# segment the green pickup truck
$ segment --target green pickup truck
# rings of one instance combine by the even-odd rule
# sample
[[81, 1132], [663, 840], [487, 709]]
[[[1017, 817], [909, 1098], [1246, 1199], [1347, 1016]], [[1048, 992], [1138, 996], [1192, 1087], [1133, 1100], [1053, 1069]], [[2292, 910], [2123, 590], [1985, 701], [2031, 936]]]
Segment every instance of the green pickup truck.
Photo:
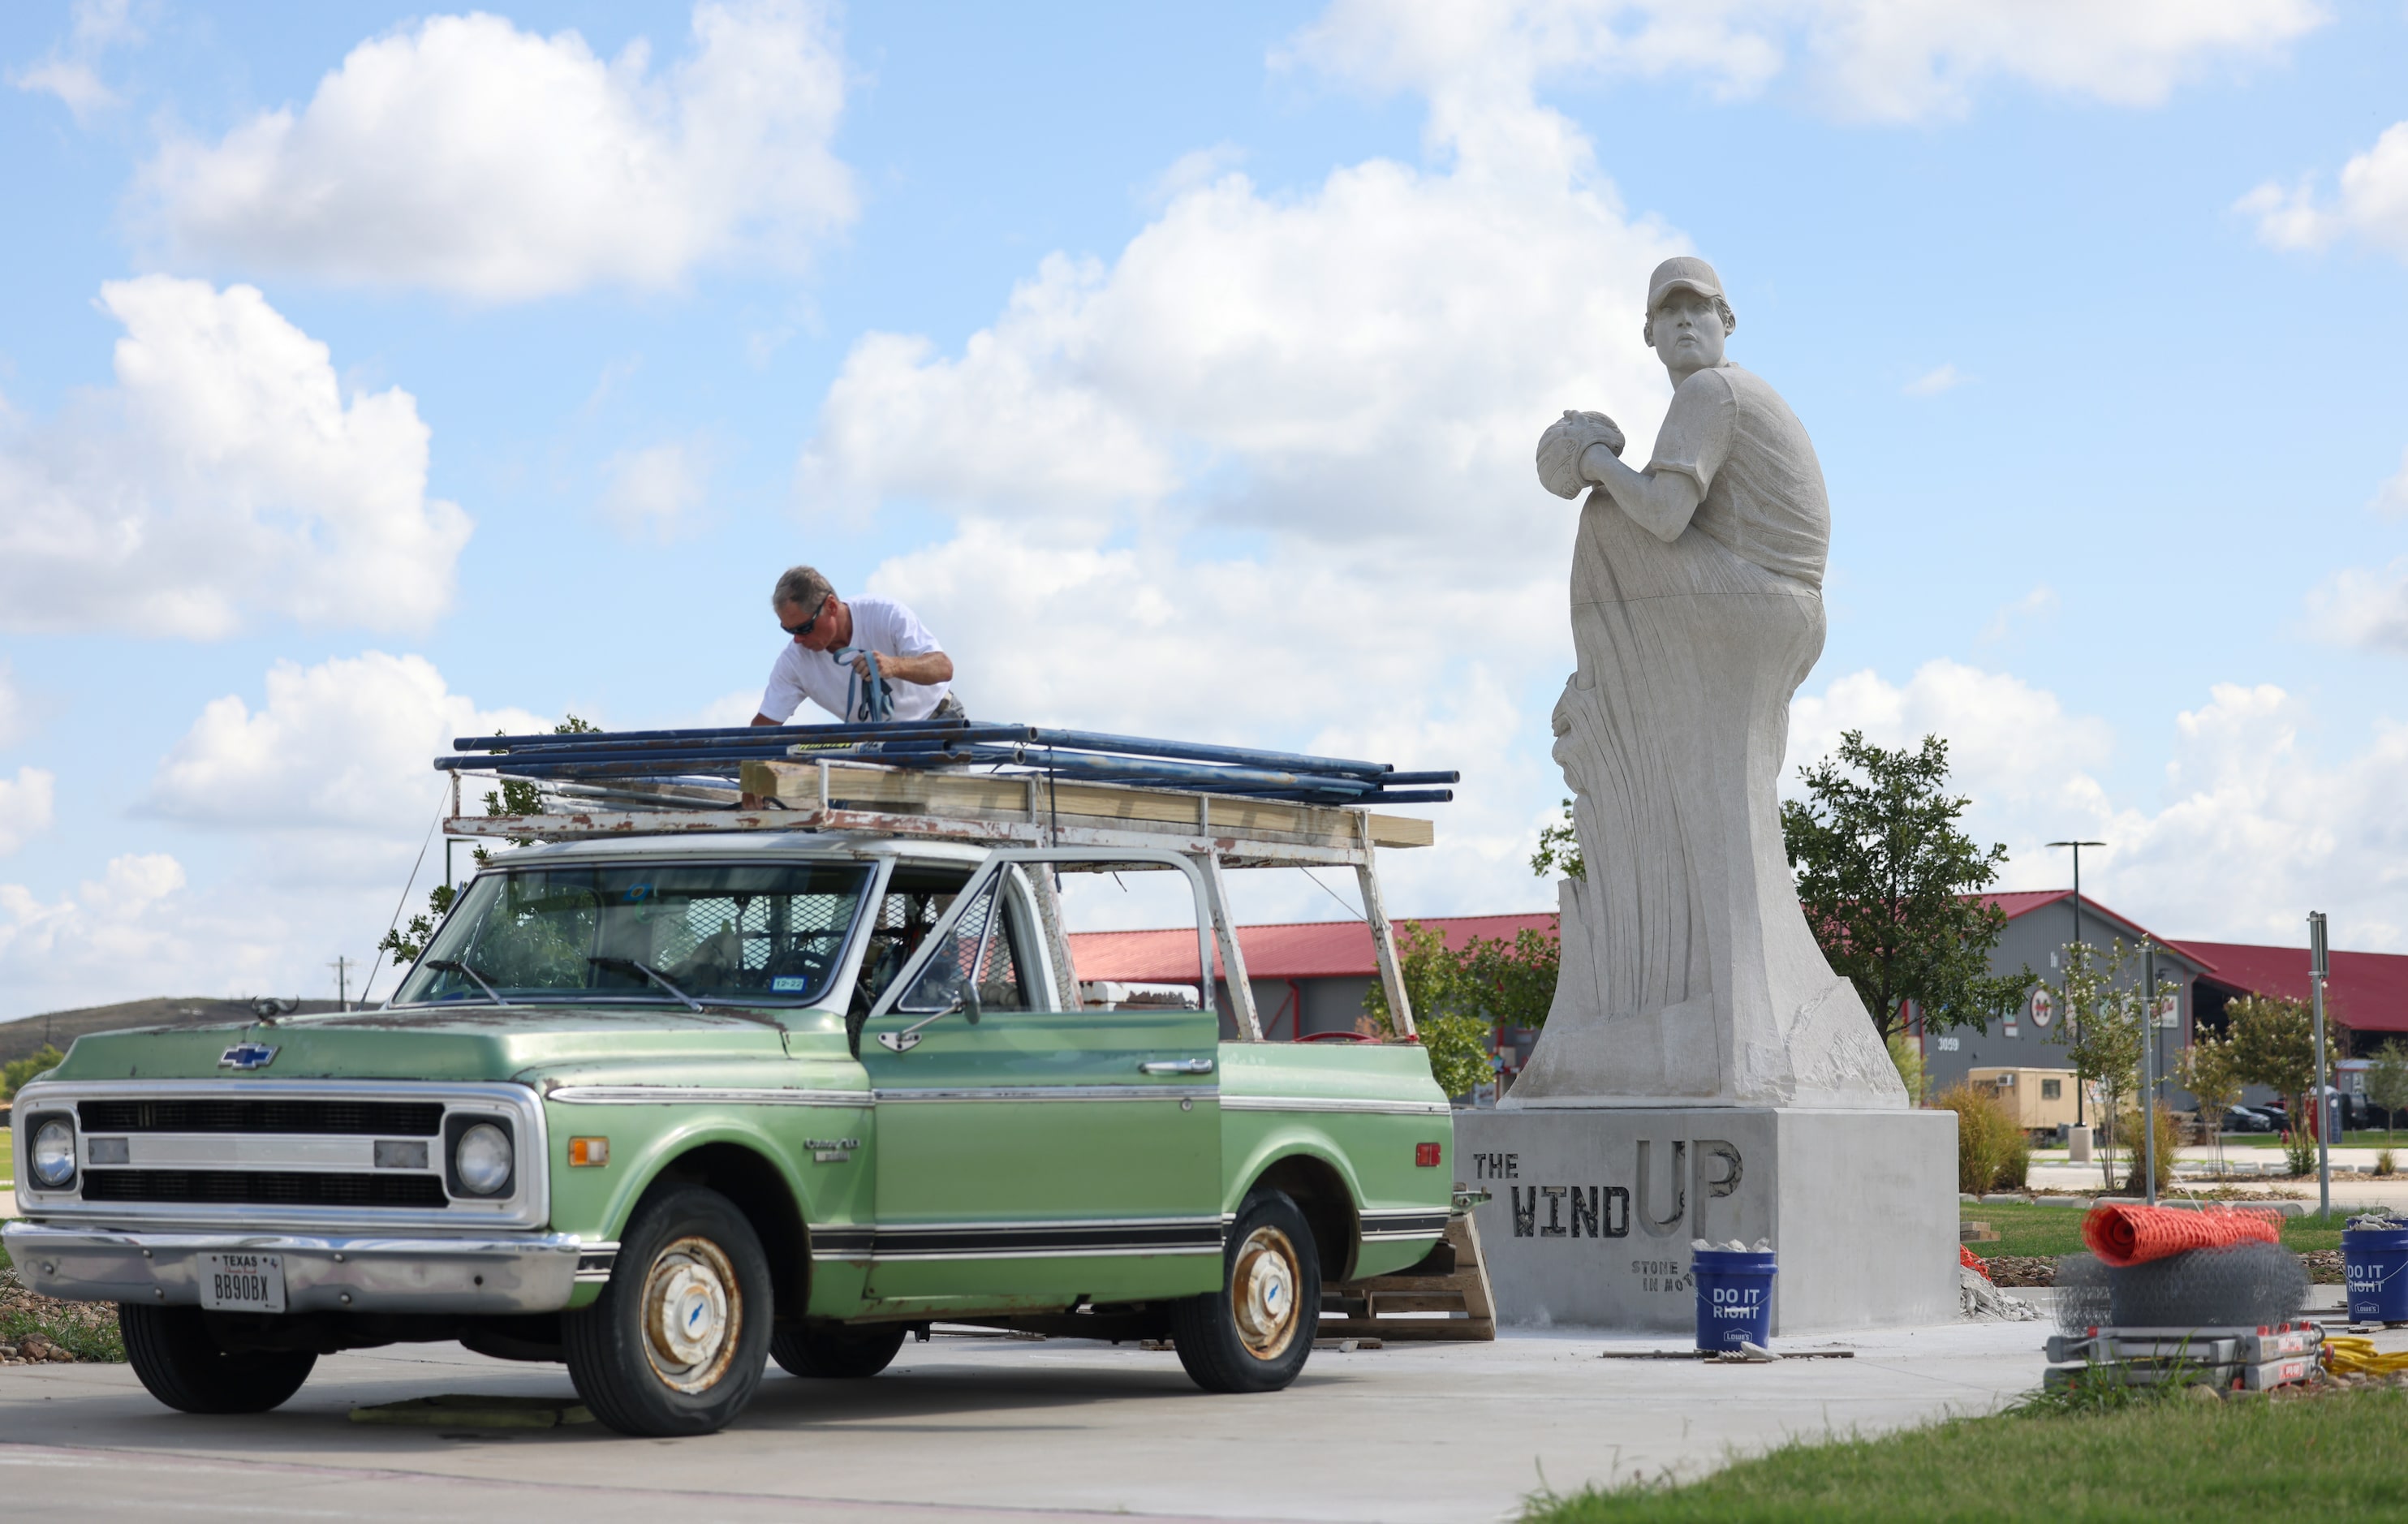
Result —
[[[799, 1377], [872, 1376], [932, 1320], [1116, 1340], [1168, 1337], [1197, 1384], [1225, 1393], [1283, 1388], [1311, 1354], [1325, 1287], [1435, 1261], [1451, 1208], [1453, 1122], [1421, 1048], [1408, 1042], [1264, 1043], [1221, 890], [1223, 864], [1350, 861], [1372, 891], [1370, 818], [1332, 809], [1263, 843], [1158, 821], [1065, 827], [1062, 803], [941, 818], [942, 800], [849, 810], [828, 800], [824, 768], [817, 809], [528, 817], [455, 827], [552, 838], [498, 857], [470, 883], [388, 1005], [364, 1011], [88, 1036], [15, 1102], [18, 1203], [4, 1240], [28, 1287], [47, 1296], [118, 1303], [130, 1362], [156, 1398], [185, 1412], [264, 1412], [294, 1395], [321, 1354], [404, 1341], [452, 1340], [497, 1358], [564, 1361], [595, 1417], [630, 1435], [705, 1433], [738, 1415], [773, 1360]], [[1081, 985], [1064, 928], [1063, 876], [1142, 871], [1182, 879], [1197, 908], [1200, 979], [1188, 992]]]

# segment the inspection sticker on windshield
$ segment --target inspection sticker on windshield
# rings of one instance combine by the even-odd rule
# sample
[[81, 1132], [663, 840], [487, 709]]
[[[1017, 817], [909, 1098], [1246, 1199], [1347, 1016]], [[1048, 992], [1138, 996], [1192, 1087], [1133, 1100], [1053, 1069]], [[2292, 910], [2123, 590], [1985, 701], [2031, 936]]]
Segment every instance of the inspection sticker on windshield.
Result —
[[807, 977], [799, 976], [777, 976], [772, 977], [771, 983], [773, 991], [784, 992], [804, 990], [808, 984]]
[[255, 1253], [204, 1253], [198, 1256], [198, 1274], [201, 1306], [210, 1309], [282, 1314], [286, 1309], [285, 1279], [280, 1255]]

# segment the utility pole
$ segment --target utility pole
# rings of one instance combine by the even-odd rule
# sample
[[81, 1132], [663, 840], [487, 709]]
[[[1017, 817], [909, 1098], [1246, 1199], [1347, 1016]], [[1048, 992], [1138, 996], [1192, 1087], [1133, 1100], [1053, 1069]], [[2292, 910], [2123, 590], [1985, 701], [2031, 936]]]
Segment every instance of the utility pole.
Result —
[[2329, 1156], [2329, 1125], [2327, 1100], [2326, 990], [2329, 970], [2327, 919], [2323, 912], [2313, 912], [2307, 917], [2310, 941], [2315, 1079], [2313, 1103], [2318, 1150], [2320, 1218], [2330, 1218]]
[[339, 956], [329, 966], [337, 973], [338, 984], [338, 1008], [344, 1011], [348, 1011], [347, 979], [349, 961], [346, 957]]
[[2142, 947], [2142, 1105], [2141, 1125], [2143, 1142], [2145, 1184], [2144, 1200], [2148, 1205], [2157, 1205], [2155, 1111], [2156, 1107], [2156, 1064], [2154, 1061], [2154, 1029], [2157, 1018], [2155, 942], [2143, 936]]
[[[2082, 943], [2082, 910], [2080, 867], [2080, 851], [2085, 847], [2104, 847], [2104, 841], [2065, 840], [2045, 844], [2050, 847], [2070, 847], [2072, 851], [2072, 884], [2073, 941], [2076, 946]], [[2077, 1127], [2084, 1124], [2084, 1085], [2078, 1075], [2076, 1081]], [[2068, 1000], [2067, 1021], [2070, 1029], [2079, 1020], [2073, 1001]]]

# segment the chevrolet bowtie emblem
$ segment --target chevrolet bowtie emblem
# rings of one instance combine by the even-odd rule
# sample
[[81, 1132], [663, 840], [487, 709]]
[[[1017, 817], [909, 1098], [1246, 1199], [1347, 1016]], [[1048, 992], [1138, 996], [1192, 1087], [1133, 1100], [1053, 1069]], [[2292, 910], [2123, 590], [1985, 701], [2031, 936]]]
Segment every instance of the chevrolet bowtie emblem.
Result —
[[229, 1047], [222, 1053], [219, 1061], [220, 1066], [242, 1070], [254, 1070], [265, 1067], [272, 1062], [279, 1050], [277, 1046], [245, 1042]]

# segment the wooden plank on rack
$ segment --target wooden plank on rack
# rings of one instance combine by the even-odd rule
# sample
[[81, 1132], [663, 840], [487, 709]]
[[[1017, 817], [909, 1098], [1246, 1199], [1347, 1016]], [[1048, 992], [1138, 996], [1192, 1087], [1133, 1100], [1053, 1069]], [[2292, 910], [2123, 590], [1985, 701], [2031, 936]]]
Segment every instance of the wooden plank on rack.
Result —
[[[1199, 800], [1209, 798], [1211, 836], [1242, 839], [1249, 836], [1320, 838], [1341, 844], [1361, 840], [1354, 812], [1335, 807], [1096, 783], [1054, 782], [1039, 787], [1039, 817], [1196, 830]], [[843, 804], [889, 809], [915, 809], [933, 814], [982, 813], [1030, 819], [1027, 776], [879, 768], [828, 763], [828, 798]], [[752, 761], [743, 763], [743, 791], [798, 809], [817, 809], [820, 800], [817, 763]], [[1435, 828], [1428, 819], [1371, 814], [1367, 817], [1371, 844], [1400, 848], [1432, 845]]]

